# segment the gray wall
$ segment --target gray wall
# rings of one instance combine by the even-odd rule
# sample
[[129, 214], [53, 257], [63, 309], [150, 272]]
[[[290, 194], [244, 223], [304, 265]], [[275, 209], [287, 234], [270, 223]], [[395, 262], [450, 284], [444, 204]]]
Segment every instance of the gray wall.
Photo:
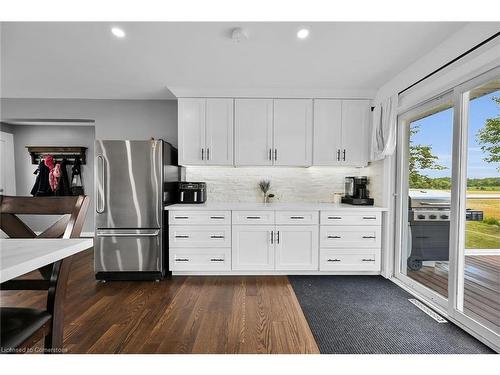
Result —
[[[25, 147], [26, 145], [47, 146], [80, 146], [87, 147], [87, 157], [89, 162], [82, 166], [82, 181], [86, 195], [90, 197], [90, 204], [83, 230], [85, 232], [92, 232], [94, 228], [93, 208], [94, 204], [94, 167], [93, 162], [95, 131], [93, 126], [39, 126], [13, 125], [16, 177], [16, 195], [29, 196], [35, 181], [36, 177], [33, 173], [38, 166], [31, 164], [31, 159]], [[51, 222], [56, 220], [57, 218], [41, 216], [39, 217], [24, 217], [27, 223], [34, 231], [41, 231], [47, 228]], [[69, 178], [71, 178], [71, 168], [68, 167]]]
[[95, 138], [100, 139], [132, 139], [139, 140], [153, 138], [161, 138], [177, 147], [177, 100], [109, 100], [87, 99], [26, 99], [0, 98], [1, 119], [5, 121], [12, 119], [87, 119], [95, 121]]
[[[14, 133], [15, 150], [17, 195], [28, 195], [35, 180], [33, 173], [35, 166], [30, 163], [29, 156], [25, 148], [26, 145], [75, 145], [89, 147], [87, 156], [89, 161], [93, 160], [94, 154], [93, 147], [94, 139], [133, 139], [137, 140], [153, 138], [161, 138], [177, 147], [177, 100], [109, 100], [87, 99], [30, 99], [0, 98], [1, 121], [20, 119], [42, 120], [51, 119], [86, 119], [95, 121], [95, 127], [71, 125], [58, 126], [52, 125], [2, 125], [2, 130]], [[93, 215], [93, 162], [83, 166], [83, 181], [86, 193], [91, 196], [92, 201], [83, 231], [93, 231], [94, 226]], [[34, 230], [40, 230], [49, 224], [48, 219], [44, 218], [31, 223]]]

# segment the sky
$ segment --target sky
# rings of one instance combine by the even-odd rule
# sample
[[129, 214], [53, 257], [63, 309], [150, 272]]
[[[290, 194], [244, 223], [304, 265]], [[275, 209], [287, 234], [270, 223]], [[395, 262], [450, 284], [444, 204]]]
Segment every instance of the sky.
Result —
[[[500, 116], [500, 106], [491, 98], [500, 96], [500, 89], [490, 94], [477, 98], [470, 102], [469, 109], [468, 152], [468, 160], [467, 167], [468, 178], [498, 177], [499, 174], [496, 168], [499, 164], [488, 163], [483, 160], [484, 154], [476, 140], [477, 131], [484, 126], [486, 119]], [[423, 170], [422, 173], [430, 177], [451, 177], [451, 160], [452, 138], [453, 116], [453, 108], [445, 110], [414, 122], [414, 124], [420, 126], [420, 131], [412, 137], [414, 144], [431, 145], [433, 154], [439, 157], [438, 163], [448, 168], [444, 170]]]

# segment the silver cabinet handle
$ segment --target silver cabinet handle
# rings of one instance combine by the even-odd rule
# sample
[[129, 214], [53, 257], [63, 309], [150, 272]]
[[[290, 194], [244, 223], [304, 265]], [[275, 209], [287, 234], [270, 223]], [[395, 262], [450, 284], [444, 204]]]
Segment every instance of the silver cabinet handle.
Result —
[[291, 216], [290, 219], [304, 219], [304, 216]]
[[211, 258], [210, 261], [213, 262], [224, 262], [224, 259], [222, 258]]
[[[101, 164], [100, 171], [100, 177], [102, 190], [102, 194], [101, 195], [98, 190], [98, 195], [96, 203], [96, 212], [100, 214], [104, 213], [105, 207], [105, 197], [106, 193], [105, 184], [105, 176], [104, 163], [104, 159], [101, 155], [97, 156], [97, 162], [98, 176], [99, 174], [99, 164]], [[102, 208], [99, 207], [99, 201], [103, 202], [102, 203]]]
[[274, 160], [277, 161], [277, 148], [275, 148], [274, 153]]
[[362, 236], [363, 239], [374, 239], [377, 237], [373, 236]]
[[225, 219], [225, 216], [210, 216], [210, 219]]
[[340, 161], [340, 154], [341, 152], [339, 148], [337, 151], [337, 161]]
[[281, 232], [277, 231], [277, 239], [276, 240], [278, 245], [280, 242], [280, 233]]
[[338, 220], [342, 219], [342, 217], [336, 216], [328, 216], [327, 218], [330, 220]]
[[272, 150], [270, 147], [269, 152], [269, 160], [272, 161]]
[[274, 244], [274, 231], [270, 231], [270, 238], [271, 244]]
[[341, 260], [336, 258], [334, 259], [327, 259], [327, 262], [340, 262]]
[[175, 261], [178, 262], [189, 262], [189, 258], [176, 258]]
[[330, 239], [339, 239], [342, 237], [340, 236], [336, 236], [338, 235], [332, 236], [333, 235], [328, 235], [327, 238]]
[[201, 148], [201, 159], [204, 160], [204, 148]]
[[210, 151], [208, 147], [206, 150], [207, 160], [210, 160]]
[[375, 259], [362, 259], [363, 262], [375, 262]]
[[344, 148], [343, 153], [343, 161], [347, 160], [346, 159], [346, 151]]
[[175, 216], [174, 219], [189, 219], [189, 217], [187, 216]]
[[246, 216], [246, 219], [261, 219], [261, 217], [259, 216]]
[[364, 220], [374, 220], [377, 218], [373, 216], [366, 217], [368, 216], [365, 216], [361, 218]]
[[210, 238], [215, 239], [223, 239], [226, 238], [222, 235], [211, 235]]
[[116, 232], [112, 233], [97, 233], [97, 237], [155, 237], [159, 235], [159, 231], [153, 231], [155, 232], [145, 233], [134, 233], [130, 232], [120, 233]]
[[189, 235], [175, 235], [175, 238], [189, 238]]

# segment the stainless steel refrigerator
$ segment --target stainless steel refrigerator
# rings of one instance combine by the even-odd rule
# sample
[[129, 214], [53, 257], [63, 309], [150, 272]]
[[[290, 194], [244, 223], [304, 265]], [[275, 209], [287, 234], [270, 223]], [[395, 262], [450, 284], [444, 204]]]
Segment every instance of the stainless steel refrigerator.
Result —
[[94, 262], [96, 278], [101, 280], [124, 279], [160, 279], [164, 275], [167, 256], [165, 248], [168, 241], [165, 233], [167, 226], [163, 208], [174, 200], [176, 182], [182, 180], [182, 168], [177, 166], [177, 150], [162, 140], [141, 141], [95, 140], [95, 242]]

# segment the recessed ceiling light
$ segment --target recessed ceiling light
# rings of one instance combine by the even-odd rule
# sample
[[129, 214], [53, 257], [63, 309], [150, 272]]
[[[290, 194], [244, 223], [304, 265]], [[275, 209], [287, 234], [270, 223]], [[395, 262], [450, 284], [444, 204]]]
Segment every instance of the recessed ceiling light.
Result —
[[123, 29], [117, 27], [113, 27], [111, 30], [112, 34], [119, 38], [123, 38], [126, 35]]
[[309, 30], [305, 28], [301, 29], [297, 32], [297, 37], [300, 39], [306, 39], [309, 35]]

